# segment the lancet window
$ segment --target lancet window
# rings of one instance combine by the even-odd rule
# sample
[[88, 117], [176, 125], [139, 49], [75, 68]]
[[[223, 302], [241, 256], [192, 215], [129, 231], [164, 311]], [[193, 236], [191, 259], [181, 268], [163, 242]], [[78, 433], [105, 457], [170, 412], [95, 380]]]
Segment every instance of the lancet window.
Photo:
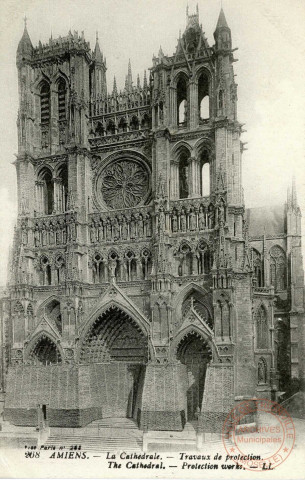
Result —
[[61, 78], [58, 83], [58, 118], [59, 122], [65, 121], [66, 119], [66, 82]]
[[65, 263], [64, 259], [61, 255], [57, 257], [55, 261], [55, 273], [56, 283], [58, 284], [62, 283], [65, 279]]
[[67, 167], [68, 166], [64, 165], [59, 169], [57, 181], [55, 183], [55, 192], [56, 206], [56, 210], [59, 212], [64, 212], [66, 211], [68, 207], [67, 202], [68, 204], [68, 172]]
[[40, 104], [41, 120], [41, 124], [49, 124], [50, 120], [50, 87], [48, 83], [47, 82], [43, 82], [40, 89]]
[[184, 127], [187, 125], [188, 117], [188, 91], [187, 82], [184, 76], [181, 75], [177, 83], [177, 123], [179, 127]]
[[263, 264], [261, 256], [261, 254], [255, 249], [252, 250], [253, 260], [253, 278], [254, 286], [261, 287], [263, 286]]
[[210, 168], [209, 157], [209, 153], [207, 150], [203, 150], [203, 151], [200, 156], [200, 170], [201, 168], [200, 177], [200, 190], [201, 196], [206, 196], [210, 195]]
[[198, 81], [198, 103], [199, 117], [199, 121], [203, 121], [209, 119], [210, 115], [209, 89], [209, 81], [207, 75], [204, 73], [202, 73], [199, 78]]
[[284, 252], [280, 246], [276, 245], [270, 249], [270, 284], [274, 287], [276, 292], [280, 291], [285, 290], [286, 286], [286, 257]]
[[189, 194], [189, 172], [188, 163], [189, 153], [186, 149], [181, 152], [181, 154], [179, 158], [179, 166], [178, 164], [179, 172], [179, 197], [180, 199], [185, 198], [187, 198]]
[[51, 171], [47, 168], [43, 168], [40, 172], [38, 176], [38, 180], [36, 183], [36, 200], [37, 206], [36, 210], [41, 214], [48, 215], [52, 214], [54, 207], [53, 179]]
[[52, 277], [51, 266], [48, 257], [44, 256], [43, 256], [40, 261], [40, 284], [43, 285], [51, 285], [52, 283]]

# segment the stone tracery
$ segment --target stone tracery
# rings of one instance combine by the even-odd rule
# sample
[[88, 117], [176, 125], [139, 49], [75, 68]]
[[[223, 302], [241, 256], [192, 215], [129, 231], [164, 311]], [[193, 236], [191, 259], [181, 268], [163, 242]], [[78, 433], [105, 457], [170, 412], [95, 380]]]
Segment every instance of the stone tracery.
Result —
[[120, 208], [133, 207], [139, 204], [144, 199], [149, 187], [149, 183], [146, 169], [139, 163], [128, 160], [122, 160], [109, 166], [103, 171], [101, 180], [102, 184], [101, 188], [104, 200], [108, 206], [115, 209]]

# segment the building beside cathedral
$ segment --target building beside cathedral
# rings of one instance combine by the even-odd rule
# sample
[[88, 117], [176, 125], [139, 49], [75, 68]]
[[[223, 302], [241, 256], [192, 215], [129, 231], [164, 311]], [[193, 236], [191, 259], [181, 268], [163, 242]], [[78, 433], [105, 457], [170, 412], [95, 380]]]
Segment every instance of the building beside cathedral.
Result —
[[4, 419], [16, 425], [36, 425], [41, 413], [50, 426], [82, 426], [101, 418], [125, 417], [134, 419], [142, 430], [182, 430], [187, 422], [199, 418], [203, 429], [208, 432], [219, 431], [227, 414], [237, 401], [259, 397], [277, 399], [280, 393], [292, 394], [304, 385], [304, 286], [301, 247], [301, 215], [293, 184], [284, 206], [246, 209], [242, 186], [242, 127], [237, 118], [237, 85], [234, 78], [231, 32], [222, 9], [214, 33], [215, 44], [210, 46], [202, 30], [197, 12], [188, 16], [185, 31], [179, 38], [174, 54], [167, 57], [160, 48], [158, 56], [153, 58], [149, 76], [133, 80], [130, 62], [124, 90], [118, 91], [115, 79], [112, 92], [107, 91], [106, 63], [97, 39], [94, 51], [77, 31], [33, 47], [26, 25], [17, 52], [19, 91], [17, 176], [18, 194], [18, 214], [6, 296], [1, 300], [2, 323], [2, 388], [5, 393]]

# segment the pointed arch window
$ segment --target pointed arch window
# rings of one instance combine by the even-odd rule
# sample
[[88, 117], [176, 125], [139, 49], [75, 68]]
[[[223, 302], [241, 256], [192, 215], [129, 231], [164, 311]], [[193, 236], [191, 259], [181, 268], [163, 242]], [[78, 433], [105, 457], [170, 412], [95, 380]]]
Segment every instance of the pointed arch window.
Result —
[[65, 262], [63, 257], [62, 256], [58, 256], [60, 257], [57, 257], [55, 263], [56, 281], [57, 284], [61, 284], [65, 279]]
[[204, 150], [201, 155], [200, 158], [200, 167], [201, 171], [200, 178], [200, 190], [201, 196], [209, 196], [210, 194], [210, 176], [211, 174], [210, 169], [209, 152], [206, 150]]
[[60, 122], [66, 120], [66, 82], [61, 78], [58, 83], [58, 119]]
[[187, 149], [183, 149], [180, 154], [178, 158], [178, 165], [179, 187], [179, 199], [188, 198], [189, 192], [189, 180], [188, 169], [189, 171], [188, 163], [190, 155], [189, 151]]
[[183, 127], [187, 126], [188, 118], [188, 89], [186, 79], [182, 76], [181, 75], [177, 83], [177, 123], [179, 127]]
[[287, 273], [286, 266], [286, 256], [283, 250], [280, 246], [276, 245], [270, 249], [270, 283], [274, 288], [276, 292], [286, 290], [286, 277]]
[[139, 121], [137, 116], [133, 116], [130, 123], [130, 130], [138, 130], [139, 128]]
[[106, 281], [106, 267], [102, 255], [98, 253], [96, 253], [93, 258], [93, 262], [92, 266], [93, 270], [92, 269], [93, 277], [93, 283], [100, 283]]
[[268, 327], [267, 314], [265, 308], [262, 306], [260, 306], [256, 313], [255, 317], [256, 337], [256, 348], [259, 349], [267, 349], [269, 345], [269, 336]]
[[41, 284], [44, 285], [51, 285], [52, 281], [52, 277], [51, 268], [49, 260], [46, 256], [43, 256], [41, 259], [41, 274], [42, 272], [41, 280]]
[[151, 256], [151, 252], [147, 249], [144, 249], [142, 252], [141, 256], [142, 270], [142, 275], [144, 280], [146, 280], [148, 279], [151, 272], [152, 264]]
[[58, 175], [58, 181], [59, 179], [58, 186], [57, 198], [58, 206], [58, 210], [59, 212], [63, 212], [67, 211], [68, 207], [68, 174], [67, 165], [63, 165], [59, 170]]
[[198, 102], [199, 118], [199, 122], [202, 122], [209, 119], [210, 117], [210, 112], [209, 89], [209, 81], [207, 75], [204, 73], [202, 73], [199, 78], [198, 81]]
[[57, 346], [48, 336], [42, 335], [32, 350], [30, 354], [30, 359], [39, 364], [44, 365], [54, 364], [61, 363], [62, 360], [61, 355]]
[[41, 124], [45, 125], [50, 123], [50, 87], [48, 83], [47, 82], [43, 82], [41, 86], [40, 93], [40, 102], [41, 120]]
[[253, 277], [254, 287], [262, 287], [263, 285], [263, 263], [261, 258], [261, 254], [255, 249], [252, 250], [253, 260]]
[[37, 189], [36, 193], [37, 205], [37, 211], [43, 213], [41, 214], [50, 215], [53, 213], [54, 205], [54, 190], [53, 179], [51, 171], [47, 168], [43, 168], [40, 172], [38, 176], [38, 181], [36, 185]]

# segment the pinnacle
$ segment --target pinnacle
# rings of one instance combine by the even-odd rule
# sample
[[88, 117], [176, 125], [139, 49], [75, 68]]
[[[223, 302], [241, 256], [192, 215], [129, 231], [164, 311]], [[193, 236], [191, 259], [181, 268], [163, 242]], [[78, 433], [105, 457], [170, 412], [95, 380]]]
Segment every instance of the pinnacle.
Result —
[[33, 49], [33, 47], [27, 28], [27, 18], [25, 15], [24, 20], [24, 29], [23, 34], [18, 46], [17, 53], [27, 53], [31, 54]]
[[217, 23], [216, 30], [220, 28], [226, 27], [224, 28], [229, 28], [226, 20], [223, 8], [221, 8]]
[[100, 49], [98, 37], [98, 32], [96, 32], [96, 43], [94, 53], [94, 58], [96, 62], [102, 63], [103, 61], [103, 56]]

